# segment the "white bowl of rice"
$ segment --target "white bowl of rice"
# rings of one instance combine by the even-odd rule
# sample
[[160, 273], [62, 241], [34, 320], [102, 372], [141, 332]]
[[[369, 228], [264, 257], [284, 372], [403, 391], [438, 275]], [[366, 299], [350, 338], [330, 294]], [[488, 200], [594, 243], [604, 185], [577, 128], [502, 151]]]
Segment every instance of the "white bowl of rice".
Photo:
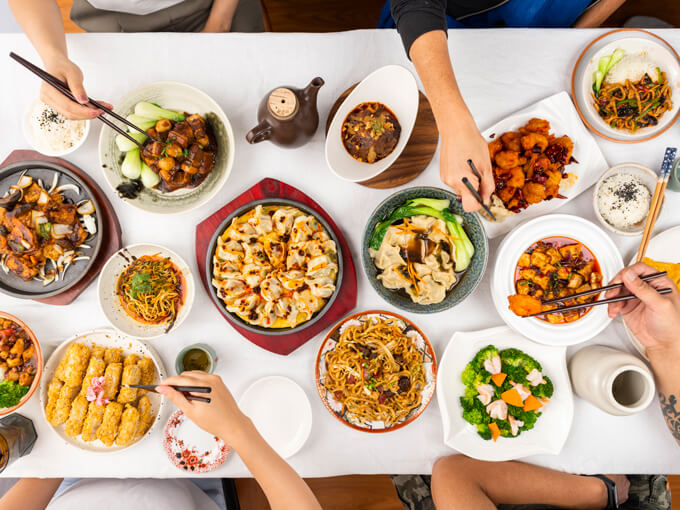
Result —
[[70, 120], [39, 100], [35, 100], [30, 106], [25, 115], [23, 126], [24, 135], [28, 143], [37, 151], [47, 156], [57, 157], [66, 155], [75, 151], [85, 142], [90, 130], [90, 120]]
[[642, 234], [650, 207], [653, 193], [656, 186], [657, 174], [645, 166], [635, 163], [622, 163], [611, 168], [602, 175], [594, 187], [593, 196], [593, 206], [595, 214], [602, 225], [611, 232], [625, 236], [636, 236]]

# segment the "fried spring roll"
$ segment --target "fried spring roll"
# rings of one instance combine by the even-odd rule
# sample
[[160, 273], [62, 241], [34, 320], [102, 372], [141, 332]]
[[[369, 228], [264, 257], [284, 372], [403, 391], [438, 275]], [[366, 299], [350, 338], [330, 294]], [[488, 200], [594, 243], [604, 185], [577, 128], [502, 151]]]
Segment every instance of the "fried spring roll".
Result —
[[96, 433], [102, 422], [105, 411], [105, 405], [98, 405], [94, 402], [89, 403], [87, 414], [82, 429], [81, 437], [83, 441], [90, 442], [96, 440]]
[[138, 404], [139, 418], [137, 428], [133, 439], [136, 441], [142, 437], [149, 429], [155, 418], [154, 414], [153, 414], [151, 402], [147, 396], [142, 396], [139, 400]]
[[121, 382], [121, 388], [117, 398], [117, 401], [121, 403], [133, 403], [137, 398], [138, 389], [126, 387], [123, 385], [139, 384], [141, 377], [141, 368], [136, 364], [132, 365], [128, 365], [124, 367]]
[[48, 385], [47, 398], [48, 396], [45, 411], [48, 422], [52, 423], [53, 418], [60, 392], [60, 391], [64, 384], [62, 381], [55, 377]]
[[88, 409], [88, 402], [85, 396], [79, 394], [72, 403], [68, 420], [65, 426], [65, 433], [70, 437], [75, 438], [82, 432], [83, 425]]
[[103, 361], [105, 353], [106, 349], [104, 347], [95, 345], [92, 350], [91, 357], [91, 358], [102, 359]]
[[81, 385], [83, 381], [83, 377], [89, 361], [90, 353], [89, 347], [81, 344], [73, 344], [75, 347], [71, 353], [63, 373], [63, 379], [66, 385], [73, 387], [77, 387]]
[[66, 352], [60, 361], [55, 372], [55, 377], [61, 381], [65, 381], [65, 369], [68, 364], [71, 357], [78, 349], [79, 344], [73, 343], [67, 348]]
[[66, 385], [61, 387], [54, 411], [50, 423], [55, 426], [61, 425], [68, 419], [70, 414], [72, 401], [78, 392], [79, 388]]
[[118, 348], [107, 348], [104, 355], [104, 359], [107, 365], [114, 363], [121, 363], [123, 360], [123, 353], [122, 349]]
[[127, 356], [124, 361], [124, 366], [132, 365], [137, 364], [140, 359], [139, 355], [133, 353]]
[[[151, 358], [147, 357], [144, 357], [137, 363], [141, 370], [141, 375], [140, 384], [149, 385], [153, 384], [155, 377], [155, 367], [153, 362]], [[144, 394], [148, 391], [140, 389], [139, 392], [139, 396]]]
[[112, 446], [114, 442], [123, 410], [123, 405], [117, 402], [111, 402], [106, 405], [106, 409], [104, 413], [103, 420], [96, 433], [96, 437], [100, 440], [107, 446]]
[[123, 373], [123, 367], [122, 363], [111, 363], [106, 368], [104, 374], [104, 397], [109, 400], [114, 400], [118, 392], [122, 371]]
[[140, 415], [138, 409], [128, 404], [125, 407], [121, 420], [115, 443], [120, 446], [125, 446], [129, 444], [133, 441], [135, 433], [137, 429]]
[[95, 377], [99, 377], [103, 375], [106, 367], [106, 364], [103, 358], [103, 353], [101, 358], [97, 358], [93, 355], [90, 359], [83, 381], [81, 388], [80, 395], [86, 396], [89, 387], [93, 378]]

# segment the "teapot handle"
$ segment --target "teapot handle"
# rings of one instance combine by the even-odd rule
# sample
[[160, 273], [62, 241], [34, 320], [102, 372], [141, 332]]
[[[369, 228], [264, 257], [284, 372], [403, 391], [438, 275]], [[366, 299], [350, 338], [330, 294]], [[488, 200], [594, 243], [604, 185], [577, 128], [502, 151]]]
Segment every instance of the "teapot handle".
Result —
[[267, 120], [263, 120], [246, 134], [246, 140], [251, 144], [255, 144], [267, 140], [271, 137], [272, 129], [270, 125]]

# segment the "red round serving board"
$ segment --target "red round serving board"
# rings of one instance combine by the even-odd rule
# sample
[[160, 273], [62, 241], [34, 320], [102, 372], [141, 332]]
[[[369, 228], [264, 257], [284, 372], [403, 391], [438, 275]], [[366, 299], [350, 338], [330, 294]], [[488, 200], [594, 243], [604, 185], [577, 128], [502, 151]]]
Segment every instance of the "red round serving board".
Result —
[[0, 164], [0, 168], [13, 163], [28, 161], [44, 161], [62, 166], [70, 170], [83, 180], [87, 184], [94, 194], [96, 199], [100, 206], [101, 219], [104, 226], [102, 245], [95, 261], [85, 275], [76, 285], [57, 295], [47, 298], [34, 300], [41, 303], [55, 305], [68, 305], [78, 297], [100, 272], [103, 266], [110, 256], [119, 250], [122, 246], [122, 233], [120, 224], [113, 207], [104, 193], [95, 181], [84, 171], [68, 161], [59, 158], [47, 156], [32, 150], [15, 150], [9, 154], [5, 160]]
[[314, 324], [299, 331], [284, 335], [273, 336], [263, 335], [243, 328], [233, 319], [223, 306], [218, 306], [213, 302], [223, 316], [243, 337], [262, 348], [274, 353], [285, 355], [289, 354], [344, 316], [356, 306], [357, 294], [356, 272], [348, 244], [342, 233], [331, 217], [327, 214], [321, 206], [301, 191], [283, 182], [269, 178], [265, 178], [197, 225], [195, 246], [200, 279], [206, 291], [210, 294], [209, 283], [206, 277], [206, 269], [205, 265], [207, 252], [211, 238], [221, 223], [232, 211], [253, 201], [265, 198], [283, 198], [298, 201], [313, 210], [326, 220], [338, 238], [343, 258], [343, 277], [338, 295], [328, 311]]

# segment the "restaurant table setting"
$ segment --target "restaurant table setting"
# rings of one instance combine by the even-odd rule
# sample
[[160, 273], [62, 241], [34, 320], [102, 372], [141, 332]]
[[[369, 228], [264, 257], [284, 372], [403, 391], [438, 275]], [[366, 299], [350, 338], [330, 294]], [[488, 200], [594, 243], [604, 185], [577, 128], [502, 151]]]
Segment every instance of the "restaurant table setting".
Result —
[[[676, 121], [680, 95], [656, 97], [632, 122], [625, 107], [612, 116], [599, 96], [625, 102], [605, 79], [623, 51], [646, 51], [662, 66], [644, 89], [679, 91], [678, 31], [530, 30], [449, 30], [448, 43], [461, 92], [489, 146], [496, 175], [511, 174], [496, 190], [490, 211], [503, 221], [493, 222], [487, 212], [467, 214], [440, 178], [436, 128], [426, 96], [395, 30], [366, 30], [332, 34], [67, 34], [70, 58], [82, 68], [89, 96], [113, 104], [116, 112], [148, 133], [148, 137], [118, 121], [116, 131], [94, 119], [78, 127], [83, 143], [60, 159], [49, 159], [31, 127], [41, 80], [7, 56], [11, 51], [38, 65], [40, 61], [25, 35], [0, 34], [0, 109], [4, 116], [0, 146], [1, 206], [19, 215], [34, 192], [38, 203], [73, 204], [75, 221], [54, 226], [33, 210], [37, 236], [70, 239], [53, 271], [45, 264], [20, 287], [15, 264], [0, 276], [0, 322], [27, 355], [15, 358], [38, 371], [20, 373], [30, 388], [13, 413], [0, 419], [0, 450], [11, 458], [1, 477], [247, 477], [248, 470], [230, 446], [202, 432], [152, 388], [164, 378], [190, 366], [220, 375], [262, 434], [301, 476], [430, 473], [435, 459], [456, 451], [487, 460], [517, 459], [573, 473], [680, 473], [680, 459], [655, 399], [654, 383], [641, 345], [620, 318], [609, 321], [604, 304], [560, 312], [533, 282], [538, 266], [552, 277], [553, 292], [565, 281], [559, 300], [589, 304], [622, 267], [635, 261], [642, 235], [649, 242], [644, 254], [675, 274], [680, 240], [680, 194], [654, 187], [663, 166], [672, 188], [680, 176], [672, 149], [680, 144]], [[617, 179], [630, 179], [624, 164], [648, 192], [647, 210], [658, 219], [646, 233], [644, 218], [628, 230], [612, 225], [603, 190]], [[276, 268], [242, 292], [253, 272], [234, 277], [234, 258], [265, 257]], [[176, 282], [164, 295], [174, 304], [149, 317], [138, 296], [170, 281]], [[348, 396], [357, 389], [377, 396], [373, 406], [355, 405]], [[54, 185], [46, 169], [66, 167], [71, 177]], [[542, 160], [560, 167], [550, 189], [551, 169], [535, 170]], [[521, 173], [524, 193], [506, 191]], [[303, 286], [290, 261], [307, 268]], [[381, 142], [366, 146], [356, 139], [379, 135]], [[2, 173], [32, 160], [27, 172]], [[523, 316], [537, 302], [540, 318]], [[642, 128], [632, 135], [623, 128], [631, 123]], [[544, 194], [534, 201], [528, 194], [539, 187]], [[13, 417], [29, 417], [35, 431]], [[17, 427], [28, 432], [19, 445]], [[267, 303], [247, 301], [255, 293]], [[337, 371], [352, 362], [358, 370]]]

